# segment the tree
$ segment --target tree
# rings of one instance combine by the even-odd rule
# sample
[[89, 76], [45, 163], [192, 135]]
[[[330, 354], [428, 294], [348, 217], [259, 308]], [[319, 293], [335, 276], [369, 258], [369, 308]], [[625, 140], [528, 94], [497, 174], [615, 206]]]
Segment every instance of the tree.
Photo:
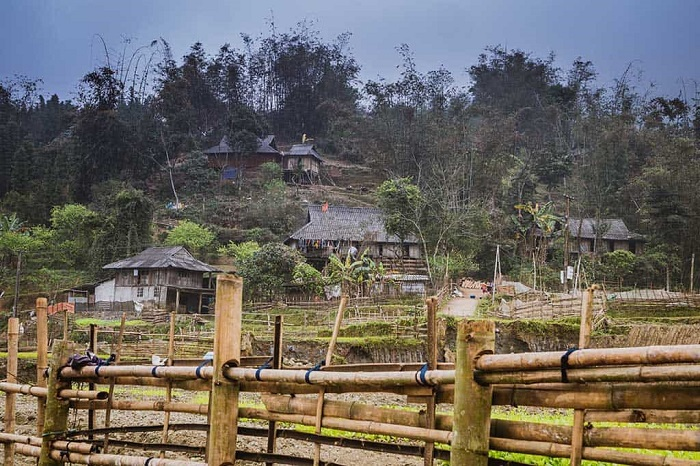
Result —
[[298, 285], [307, 293], [313, 296], [323, 296], [325, 282], [321, 272], [306, 262], [301, 262], [296, 264], [292, 276], [293, 276], [294, 284]]
[[602, 271], [606, 279], [618, 280], [620, 287], [622, 287], [624, 280], [631, 275], [634, 268], [636, 259], [633, 252], [622, 250], [617, 250], [617, 251], [606, 253], [601, 257]]
[[234, 264], [238, 266], [251, 259], [256, 252], [260, 250], [260, 245], [255, 241], [248, 241], [237, 243], [231, 241], [225, 246], [220, 247], [218, 250], [219, 254], [225, 255], [233, 258]]
[[239, 265], [238, 272], [244, 279], [244, 291], [248, 300], [259, 299], [266, 299], [271, 300], [282, 295], [284, 291], [284, 285], [293, 282], [293, 275], [296, 265], [304, 261], [303, 256], [296, 250], [280, 243], [268, 243], [255, 252], [250, 258], [245, 260]]
[[169, 233], [164, 243], [169, 246], [175, 246], [179, 245], [184, 246], [189, 250], [195, 253], [202, 254], [211, 246], [215, 239], [214, 233], [207, 228], [190, 221], [184, 220]]

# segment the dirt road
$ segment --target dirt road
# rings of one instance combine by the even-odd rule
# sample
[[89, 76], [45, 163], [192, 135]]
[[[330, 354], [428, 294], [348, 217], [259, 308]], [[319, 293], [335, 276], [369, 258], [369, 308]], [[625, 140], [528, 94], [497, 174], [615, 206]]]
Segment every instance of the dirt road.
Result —
[[[454, 297], [449, 300], [441, 312], [447, 315], [451, 315], [457, 317], [469, 317], [474, 316], [479, 300], [482, 295], [481, 290], [477, 290], [460, 288], [464, 297]], [[470, 297], [474, 295], [474, 299]]]

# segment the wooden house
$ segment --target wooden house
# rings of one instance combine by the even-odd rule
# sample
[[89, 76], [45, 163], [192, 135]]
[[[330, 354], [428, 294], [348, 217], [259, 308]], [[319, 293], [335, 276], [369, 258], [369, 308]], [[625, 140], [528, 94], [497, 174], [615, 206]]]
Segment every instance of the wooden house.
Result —
[[365, 253], [376, 262], [383, 264], [387, 273], [394, 273], [418, 275], [425, 275], [426, 271], [419, 242], [413, 235], [403, 240], [394, 235], [388, 234], [384, 226], [384, 216], [379, 208], [370, 208], [335, 206], [323, 205], [308, 205], [307, 223], [291, 235], [284, 243], [299, 250], [306, 258], [308, 262], [320, 269], [326, 264], [330, 255], [335, 254], [343, 258], [346, 257], [351, 248], [356, 248], [358, 257]]
[[240, 178], [247, 171], [253, 171], [265, 163], [272, 162], [282, 166], [283, 155], [277, 148], [274, 135], [269, 135], [262, 139], [257, 139], [257, 149], [253, 152], [244, 152], [238, 151], [230, 146], [228, 138], [225, 135], [218, 144], [205, 150], [204, 153], [208, 158], [210, 166], [219, 170], [221, 174], [221, 179], [228, 180], [234, 180]]
[[284, 156], [283, 161], [283, 168], [285, 181], [289, 183], [293, 182], [303, 184], [312, 184], [319, 179], [321, 166], [323, 162], [314, 145], [310, 143], [304, 143], [302, 144], [294, 144]]
[[96, 309], [107, 309], [136, 307], [161, 308], [183, 313], [208, 313], [209, 300], [215, 295], [215, 285], [214, 274], [220, 270], [196, 259], [182, 246], [175, 247], [151, 247], [134, 256], [105, 265], [102, 269], [114, 271], [115, 277], [99, 284], [95, 289]]
[[600, 219], [590, 218], [578, 219], [570, 218], [568, 223], [569, 237], [569, 253], [573, 255], [582, 254], [602, 254], [619, 250], [624, 250], [639, 254], [643, 253], [643, 246], [645, 241], [643, 236], [629, 231], [623, 220], [618, 218], [608, 219]]

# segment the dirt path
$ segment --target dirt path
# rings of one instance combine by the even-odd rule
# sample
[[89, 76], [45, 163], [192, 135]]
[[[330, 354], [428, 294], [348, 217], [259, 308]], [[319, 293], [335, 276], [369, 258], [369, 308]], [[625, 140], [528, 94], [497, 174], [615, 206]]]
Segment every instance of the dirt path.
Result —
[[465, 297], [454, 297], [447, 302], [441, 312], [444, 314], [459, 317], [469, 317], [474, 316], [480, 297], [481, 299], [482, 294], [481, 290], [477, 290], [460, 288], [464, 296]]

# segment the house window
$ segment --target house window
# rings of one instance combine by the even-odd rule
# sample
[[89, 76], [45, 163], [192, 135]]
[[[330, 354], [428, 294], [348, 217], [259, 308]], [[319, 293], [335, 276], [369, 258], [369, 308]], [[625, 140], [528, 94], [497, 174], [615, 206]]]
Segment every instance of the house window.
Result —
[[144, 288], [142, 287], [138, 287], [137, 290], [137, 297], [143, 297], [144, 293]]
[[137, 284], [148, 284], [149, 274], [149, 270], [147, 269], [142, 269], [138, 270], [137, 280]]
[[159, 298], [160, 296], [160, 287], [155, 285], [153, 293], [154, 298]]

